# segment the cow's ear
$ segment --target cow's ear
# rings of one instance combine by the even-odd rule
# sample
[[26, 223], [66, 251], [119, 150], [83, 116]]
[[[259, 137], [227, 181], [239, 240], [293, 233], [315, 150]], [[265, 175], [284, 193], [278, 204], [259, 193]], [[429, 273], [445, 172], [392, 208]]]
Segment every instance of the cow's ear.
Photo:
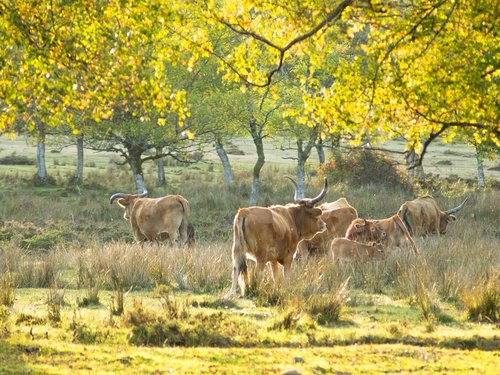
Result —
[[448, 223], [453, 222], [456, 220], [456, 216], [452, 215], [450, 215], [450, 214], [446, 216], [446, 220]]
[[124, 208], [129, 205], [129, 200], [125, 198], [120, 198], [117, 200], [117, 204], [123, 208]]
[[313, 216], [321, 216], [322, 212], [323, 211], [319, 208], [317, 208], [313, 207], [312, 209], [311, 207], [311, 212]]

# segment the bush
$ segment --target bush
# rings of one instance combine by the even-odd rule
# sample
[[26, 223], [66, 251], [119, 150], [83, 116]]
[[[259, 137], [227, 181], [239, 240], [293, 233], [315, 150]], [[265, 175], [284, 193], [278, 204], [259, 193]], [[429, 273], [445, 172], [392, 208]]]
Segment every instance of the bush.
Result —
[[466, 292], [462, 295], [462, 300], [466, 308], [468, 317], [470, 320], [479, 321], [500, 322], [500, 284], [499, 280], [500, 272], [497, 272], [486, 284], [471, 288], [470, 291]]
[[17, 155], [14, 151], [11, 155], [5, 156], [1, 158], [0, 159], [0, 164], [3, 165], [35, 165], [35, 160], [23, 155]]
[[410, 185], [405, 173], [402, 172], [397, 169], [397, 163], [386, 155], [379, 152], [368, 150], [353, 150], [347, 153], [343, 153], [339, 151], [334, 151], [328, 162], [319, 167], [319, 173], [326, 176], [331, 183], [346, 183], [353, 187], [358, 187], [371, 184], [389, 186], [387, 187], [409, 189]]
[[14, 303], [14, 291], [12, 277], [9, 270], [0, 276], [0, 306], [12, 306]]

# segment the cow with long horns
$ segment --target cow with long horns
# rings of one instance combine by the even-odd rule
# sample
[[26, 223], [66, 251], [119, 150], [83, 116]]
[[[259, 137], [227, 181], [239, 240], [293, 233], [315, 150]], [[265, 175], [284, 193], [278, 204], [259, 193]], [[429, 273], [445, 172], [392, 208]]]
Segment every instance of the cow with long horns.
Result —
[[[342, 197], [335, 201], [331, 202], [325, 202], [318, 206], [322, 211], [321, 219], [325, 222], [327, 229], [324, 231], [316, 233], [312, 238], [302, 240], [298, 246], [298, 256], [305, 254], [315, 255], [318, 254], [324, 255], [328, 251], [330, 243], [334, 238], [344, 237], [351, 222], [359, 216], [356, 209], [350, 205], [346, 199]], [[291, 181], [295, 188], [296, 193], [298, 186], [294, 179], [288, 176], [284, 176]], [[294, 199], [299, 199], [296, 195]]]
[[456, 216], [453, 214], [461, 210], [464, 206], [468, 199], [468, 197], [458, 206], [446, 211], [442, 211], [435, 200], [432, 196], [423, 196], [411, 201], [408, 201], [402, 204], [398, 212], [398, 214], [405, 224], [410, 234], [414, 236], [430, 234], [436, 234], [440, 235], [446, 233], [448, 224], [456, 220]]
[[233, 263], [231, 288], [226, 295], [226, 299], [237, 295], [238, 283], [243, 296], [248, 282], [248, 273], [246, 260], [247, 256], [254, 259], [256, 263], [255, 274], [260, 277], [266, 264], [270, 263], [275, 284], [281, 277], [279, 264], [283, 266], [284, 274], [287, 275], [299, 242], [303, 239], [311, 238], [314, 234], [325, 229], [326, 225], [321, 219], [321, 209], [315, 207], [326, 195], [328, 184], [325, 177], [324, 187], [318, 196], [314, 198], [297, 199], [297, 192], [295, 191], [294, 203], [286, 205], [276, 205], [268, 207], [256, 207], [240, 208], [235, 216], [233, 224], [233, 240], [232, 253]]
[[147, 198], [147, 190], [141, 194], [129, 194], [119, 193], [113, 194], [110, 198], [110, 204], [116, 201], [118, 205], [124, 209], [124, 218], [130, 222], [133, 235], [136, 241], [141, 244], [147, 241], [151, 241], [158, 242], [162, 240], [168, 239], [173, 243], [179, 240], [179, 245], [190, 244], [194, 239], [190, 235], [190, 207], [188, 201], [183, 197], [179, 195], [169, 195], [158, 198]]

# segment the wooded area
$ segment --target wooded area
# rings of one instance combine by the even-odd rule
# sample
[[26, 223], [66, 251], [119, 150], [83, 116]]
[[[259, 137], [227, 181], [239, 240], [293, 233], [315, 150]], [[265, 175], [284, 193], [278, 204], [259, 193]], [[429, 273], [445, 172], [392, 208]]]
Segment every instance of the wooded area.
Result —
[[[500, 14], [499, 4], [490, 0], [468, 2], [444, 0], [394, 1], [388, 0], [300, 1], [288, 4], [276, 1], [96, 1], [91, 4], [83, 1], [30, 1], [1, 0], [0, 5], [0, 41], [4, 47], [0, 52], [0, 133], [28, 133], [39, 139], [39, 154], [42, 162], [46, 135], [57, 135], [62, 144], [77, 144], [83, 160], [83, 148], [117, 152], [130, 167], [139, 192], [144, 189], [143, 162], [170, 157], [192, 163], [191, 152], [207, 145], [215, 147], [225, 168], [225, 178], [228, 183], [233, 179], [225, 147], [228, 139], [239, 136], [250, 136], [257, 150], [250, 203], [255, 203], [259, 192], [260, 172], [265, 162], [262, 142], [269, 137], [287, 137], [294, 140], [297, 149], [299, 193], [304, 191], [304, 165], [314, 148], [321, 154], [323, 145], [345, 142], [352, 146], [371, 145], [396, 138], [405, 140], [411, 168], [418, 166], [431, 142], [436, 140], [465, 142], [476, 147], [479, 165], [484, 158], [498, 155], [500, 143], [499, 116], [499, 33], [496, 24]], [[41, 182], [48, 180], [42, 163], [38, 171]]]

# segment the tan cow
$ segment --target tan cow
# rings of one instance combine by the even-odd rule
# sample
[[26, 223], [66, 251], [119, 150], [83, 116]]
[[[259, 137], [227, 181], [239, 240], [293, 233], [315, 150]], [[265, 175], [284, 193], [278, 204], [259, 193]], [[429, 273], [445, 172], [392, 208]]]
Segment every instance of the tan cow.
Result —
[[283, 266], [285, 275], [288, 273], [299, 241], [306, 238], [310, 238], [316, 233], [325, 229], [326, 225], [321, 219], [321, 209], [314, 207], [326, 194], [328, 187], [326, 177], [324, 188], [316, 198], [298, 200], [295, 204], [281, 205], [276, 205], [269, 207], [255, 207], [241, 208], [236, 215], [233, 224], [233, 240], [232, 253], [233, 263], [231, 288], [226, 295], [226, 299], [237, 295], [238, 283], [243, 296], [248, 282], [248, 275], [246, 257], [253, 258], [256, 262], [256, 275], [260, 276], [266, 264], [270, 262], [274, 281], [278, 281], [280, 277], [279, 264]]
[[346, 233], [346, 238], [363, 242], [373, 241], [380, 242], [387, 247], [391, 247], [395, 246], [400, 247], [407, 245], [411, 247], [415, 254], [419, 253], [415, 243], [401, 219], [397, 214], [389, 218], [380, 220], [368, 220], [359, 218], [354, 220], [350, 225]]
[[[347, 199], [342, 197], [333, 202], [326, 202], [317, 207], [322, 210], [321, 218], [327, 226], [327, 230], [317, 233], [310, 239], [304, 239], [299, 244], [297, 256], [304, 254], [325, 254], [328, 250], [330, 242], [333, 238], [344, 237], [347, 229], [352, 221], [359, 216], [355, 208], [348, 203]], [[297, 190], [298, 186], [295, 180], [288, 176], [284, 176], [291, 181], [295, 189], [294, 200], [298, 200]]]
[[383, 244], [371, 241], [367, 244], [344, 238], [334, 238], [330, 245], [330, 251], [333, 257], [334, 261], [352, 260], [359, 261], [365, 261], [373, 259], [382, 259], [384, 255]]
[[456, 217], [452, 214], [457, 212], [463, 208], [468, 199], [468, 197], [458, 206], [447, 211], [442, 211], [437, 204], [434, 198], [430, 196], [423, 196], [411, 201], [403, 203], [398, 212], [398, 214], [406, 225], [409, 232], [413, 236], [430, 234], [434, 233], [440, 235], [446, 233], [448, 224], [455, 221]]
[[327, 230], [316, 234], [310, 239], [302, 240], [299, 245], [299, 254], [303, 253], [314, 254], [324, 254], [328, 250], [330, 242], [335, 238], [344, 237], [349, 226], [354, 219], [358, 218], [357, 210], [351, 206], [328, 210], [322, 208], [324, 205], [319, 206], [322, 210], [321, 218], [326, 224]]
[[169, 195], [159, 198], [146, 198], [147, 191], [141, 194], [129, 194], [119, 193], [113, 194], [110, 198], [111, 205], [116, 200], [117, 204], [124, 209], [124, 218], [130, 222], [131, 227], [134, 238], [138, 243], [142, 244], [146, 241], [154, 241], [156, 242], [168, 239], [173, 243], [178, 240], [180, 235], [180, 245], [189, 244], [193, 241], [194, 229], [190, 223], [190, 207], [188, 201], [183, 197], [179, 195]]

